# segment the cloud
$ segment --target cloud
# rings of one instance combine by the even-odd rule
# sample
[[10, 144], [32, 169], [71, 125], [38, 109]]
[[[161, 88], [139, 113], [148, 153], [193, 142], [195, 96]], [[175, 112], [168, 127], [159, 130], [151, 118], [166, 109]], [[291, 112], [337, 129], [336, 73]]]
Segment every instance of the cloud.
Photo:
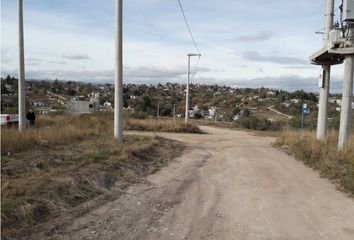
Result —
[[[164, 67], [152, 66], [146, 65], [148, 66], [140, 66], [136, 67], [126, 66], [124, 68], [124, 79], [125, 83], [149, 83], [170, 82], [168, 81], [178, 82], [186, 74], [185, 67], [181, 66], [173, 67]], [[53, 79], [70, 80], [78, 81], [97, 82], [113, 82], [114, 78], [114, 69], [104, 70], [99, 70], [95, 71], [78, 68], [78, 70], [64, 70], [60, 69], [52, 70], [32, 70], [26, 71], [26, 78], [39, 80], [48, 79], [55, 80]], [[6, 71], [6, 70], [2, 72], [5, 75], [16, 75], [16, 70]], [[211, 69], [204, 67], [200, 67], [197, 72], [207, 72], [211, 71]]]
[[48, 63], [53, 64], [63, 65], [67, 65], [67, 62], [63, 61], [48, 61]]
[[237, 40], [243, 42], [250, 42], [263, 41], [271, 39], [273, 37], [274, 33], [270, 31], [261, 31], [253, 34], [245, 35], [237, 37]]
[[90, 58], [87, 54], [75, 53], [64, 53], [62, 56], [62, 58], [66, 59], [75, 60], [83, 60], [90, 59]]
[[310, 65], [310, 64], [308, 65], [302, 65], [286, 66], [283, 68], [287, 69], [318, 69], [318, 66], [314, 65]]
[[25, 61], [26, 65], [38, 66], [39, 65], [43, 62], [41, 59], [35, 58], [26, 58]]
[[5, 47], [2, 47], [1, 45], [1, 64], [8, 63], [9, 63], [13, 60], [8, 56], [9, 50], [9, 49]]
[[[286, 90], [287, 91], [293, 91], [297, 90], [302, 89], [306, 91], [319, 92], [318, 83], [318, 77], [302, 77], [298, 75], [282, 75], [284, 76], [274, 77], [269, 76], [265, 77], [247, 79], [235, 80], [232, 81], [237, 85], [241, 87], [257, 88], [262, 86], [270, 88]], [[331, 89], [330, 89], [332, 93], [340, 93], [342, 90], [342, 83], [339, 77], [333, 76], [331, 82]], [[226, 80], [227, 83], [231, 81]]]
[[[169, 67], [145, 66], [141, 66], [139, 67], [125, 67], [125, 74], [127, 77], [140, 78], [146, 79], [147, 78], [170, 78], [168, 79], [178, 78], [186, 74], [186, 70], [185, 67], [181, 66], [173, 67]], [[198, 72], [209, 72], [212, 70], [211, 69], [203, 67], [199, 67], [201, 68], [198, 68]]]
[[[209, 77], [200, 76], [194, 79], [193, 83], [212, 85], [216, 84], [220, 85], [224, 85], [233, 87], [250, 88], [257, 88], [262, 87], [284, 90], [291, 92], [302, 89], [306, 91], [319, 92], [318, 83], [318, 77], [304, 77], [297, 75], [283, 75], [276, 77], [268, 76], [256, 78], [226, 78], [222, 79]], [[342, 82], [341, 77], [332, 75], [330, 93], [342, 93]]]
[[265, 62], [278, 64], [297, 65], [309, 65], [309, 63], [303, 59], [302, 58], [292, 57], [287, 57], [276, 55], [261, 55], [259, 52], [255, 51], [244, 51], [242, 54], [242, 55], [245, 60], [259, 62]]

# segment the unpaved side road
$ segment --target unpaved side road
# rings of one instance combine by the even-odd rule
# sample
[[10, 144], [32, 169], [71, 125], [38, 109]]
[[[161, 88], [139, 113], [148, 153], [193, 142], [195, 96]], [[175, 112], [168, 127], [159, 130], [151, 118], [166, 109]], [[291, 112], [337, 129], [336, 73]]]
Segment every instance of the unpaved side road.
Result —
[[205, 127], [206, 135], [159, 134], [165, 137], [185, 142], [190, 147], [184, 155], [160, 171], [148, 177], [146, 182], [131, 187], [122, 197], [76, 219], [73, 224], [48, 239], [98, 239], [102, 240], [133, 239], [155, 240], [182, 239], [226, 239], [233, 240], [282, 239], [286, 240], [297, 239], [326, 239], [331, 240], [354, 239], [354, 200], [339, 192], [329, 181], [320, 178], [317, 173], [285, 154], [271, 147], [272, 138], [254, 136], [243, 132]]

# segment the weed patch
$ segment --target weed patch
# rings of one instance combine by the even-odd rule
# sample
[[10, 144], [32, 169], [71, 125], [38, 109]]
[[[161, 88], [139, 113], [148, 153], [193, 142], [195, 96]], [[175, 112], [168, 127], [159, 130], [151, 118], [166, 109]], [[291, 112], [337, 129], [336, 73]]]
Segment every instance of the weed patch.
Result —
[[316, 141], [314, 132], [310, 131], [303, 132], [291, 131], [288, 130], [283, 132], [277, 140], [275, 144], [277, 147], [285, 149], [292, 154], [298, 159], [302, 161], [306, 164], [320, 171], [322, 176], [338, 182], [342, 189], [354, 196], [354, 137], [352, 135], [350, 145], [345, 150], [339, 151], [337, 149], [337, 134], [334, 132], [330, 132], [326, 141], [322, 142]]

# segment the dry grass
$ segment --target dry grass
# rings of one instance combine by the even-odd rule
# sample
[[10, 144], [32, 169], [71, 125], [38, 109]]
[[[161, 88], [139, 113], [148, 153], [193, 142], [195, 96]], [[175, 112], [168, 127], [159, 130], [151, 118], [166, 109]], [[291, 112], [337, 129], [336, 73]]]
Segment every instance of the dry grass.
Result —
[[119, 144], [112, 139], [112, 115], [90, 115], [89, 116], [73, 117], [57, 116], [40, 118], [36, 129], [21, 134], [15, 129], [2, 129], [2, 160], [1, 164], [2, 170], [1, 208], [2, 234], [9, 239], [14, 239], [17, 234], [29, 231], [39, 223], [44, 223], [58, 216], [67, 215], [82, 204], [98, 196], [111, 194], [111, 188], [118, 182], [120, 191], [130, 184], [139, 181], [141, 177], [156, 171], [169, 161], [182, 153], [183, 145], [179, 143], [165, 139], [136, 136], [125, 136], [124, 142]]
[[148, 131], [165, 132], [186, 133], [192, 133], [199, 134], [203, 133], [197, 125], [192, 123], [185, 123], [180, 121], [176, 121], [165, 119], [164, 120], [150, 119], [141, 120], [135, 119], [127, 119], [125, 123], [125, 129], [129, 130]]
[[112, 188], [118, 181], [119, 191], [123, 190], [130, 184], [139, 182], [141, 177], [156, 171], [169, 161], [182, 153], [183, 147], [180, 143], [160, 138], [152, 138], [137, 136], [127, 136], [123, 143], [119, 144], [105, 137], [101, 136], [96, 138], [67, 145], [41, 149], [33, 151], [26, 151], [13, 156], [4, 156], [2, 160], [2, 188], [1, 215], [3, 235], [12, 236], [18, 234], [18, 230], [23, 230], [23, 226], [32, 227], [40, 223], [44, 223], [56, 217], [68, 214], [81, 204], [102, 194], [109, 195]]
[[352, 135], [349, 146], [345, 150], [339, 151], [337, 149], [337, 132], [330, 132], [326, 142], [318, 142], [315, 138], [315, 132], [307, 131], [303, 133], [301, 132], [287, 130], [283, 132], [277, 140], [275, 145], [287, 151], [306, 164], [320, 171], [323, 176], [335, 181], [337, 181], [342, 188], [354, 196], [354, 136]]
[[[14, 128], [8, 129], [3, 127], [1, 130], [1, 154], [10, 154], [35, 148], [49, 146], [68, 144], [88, 138], [98, 136], [104, 134], [109, 134], [113, 132], [113, 115], [109, 114], [99, 113], [101, 114], [82, 115], [78, 117], [60, 115], [54, 116], [39, 116], [39, 119], [36, 124], [36, 128], [21, 134]], [[177, 121], [167, 120], [156, 120], [152, 119], [140, 120], [127, 118], [123, 127], [127, 130], [148, 131], [186, 133], [203, 133], [196, 124], [187, 124]]]

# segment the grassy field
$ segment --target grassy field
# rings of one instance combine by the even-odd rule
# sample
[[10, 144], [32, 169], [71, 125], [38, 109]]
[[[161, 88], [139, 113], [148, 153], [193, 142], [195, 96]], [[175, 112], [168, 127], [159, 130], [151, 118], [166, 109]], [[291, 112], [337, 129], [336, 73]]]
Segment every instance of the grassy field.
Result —
[[[90, 115], [83, 115], [74, 117], [65, 115], [49, 116], [40, 116], [35, 129], [28, 131], [24, 134], [19, 133], [15, 128], [8, 129], [3, 127], [1, 130], [1, 154], [6, 154], [30, 149], [56, 145], [62, 145], [84, 140], [91, 137], [96, 137], [101, 135], [105, 135], [109, 138], [113, 138], [113, 114], [92, 114]], [[136, 119], [126, 118], [124, 122], [124, 128], [127, 130], [148, 131], [163, 132], [190, 133], [203, 133], [197, 125], [192, 123], [186, 124], [180, 121], [175, 121], [167, 119], [162, 120], [148, 119]]]
[[330, 179], [340, 184], [337, 184], [344, 190], [354, 196], [354, 135], [352, 134], [349, 146], [344, 151], [337, 151], [337, 137], [338, 133], [335, 131], [330, 132], [326, 142], [319, 142], [315, 140], [315, 132], [311, 131], [302, 132], [294, 131], [284, 131], [276, 141], [275, 145], [285, 150], [289, 153], [294, 155], [298, 159], [302, 161], [306, 164], [320, 171], [322, 176]]
[[142, 120], [136, 119], [127, 119], [125, 122], [125, 129], [129, 130], [146, 131], [164, 132], [187, 133], [201, 134], [203, 133], [197, 125], [198, 124], [192, 123], [187, 123], [187, 124], [182, 121], [175, 121], [171, 119], [146, 119]]
[[[157, 137], [147, 137], [126, 135], [123, 143], [118, 143], [113, 140], [111, 115], [85, 115], [78, 117], [55, 116], [51, 117], [40, 117], [36, 128], [21, 134], [15, 129], [2, 128], [1, 137], [1, 169], [2, 173], [1, 206], [2, 234], [5, 239], [14, 239], [17, 234], [59, 216], [70, 214], [82, 204], [99, 196], [109, 196], [113, 187], [118, 187], [120, 192], [132, 183], [139, 182], [142, 177], [154, 172], [182, 153], [184, 146], [180, 143]], [[151, 120], [128, 120], [125, 124], [126, 129], [186, 132], [197, 132], [195, 125], [182, 125], [170, 122], [153, 124]]]

